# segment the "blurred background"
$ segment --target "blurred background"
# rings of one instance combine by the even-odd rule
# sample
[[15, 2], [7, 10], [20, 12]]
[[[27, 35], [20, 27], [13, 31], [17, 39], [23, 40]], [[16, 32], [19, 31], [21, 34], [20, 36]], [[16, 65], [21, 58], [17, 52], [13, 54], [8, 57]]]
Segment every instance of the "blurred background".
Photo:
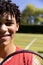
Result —
[[21, 24], [27, 25], [25, 24], [30, 25], [43, 25], [43, 0], [11, 0], [14, 2], [18, 5], [21, 11], [22, 15], [22, 19]]
[[[32, 33], [30, 32], [35, 33], [43, 33], [43, 0], [12, 0], [12, 2], [14, 2], [18, 5], [21, 12], [21, 16], [22, 14], [21, 19], [21, 24], [19, 32], [24, 32], [28, 33], [26, 32]], [[26, 30], [26, 31], [25, 32], [25, 30]]]
[[14, 40], [16, 44], [17, 45], [24, 49], [28, 49], [33, 50], [43, 55], [43, 0], [12, 0], [12, 2], [16, 3], [18, 5], [21, 12], [21, 25], [18, 32], [17, 31], [16, 38]]

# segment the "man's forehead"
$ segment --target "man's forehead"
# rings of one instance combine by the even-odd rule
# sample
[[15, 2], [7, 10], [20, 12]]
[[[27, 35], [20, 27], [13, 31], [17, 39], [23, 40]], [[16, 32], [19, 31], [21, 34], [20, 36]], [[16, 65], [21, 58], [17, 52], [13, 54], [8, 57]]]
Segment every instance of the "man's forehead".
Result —
[[9, 14], [4, 13], [3, 15], [0, 15], [0, 20], [3, 19], [9, 19], [9, 20], [13, 18], [14, 17]]
[[9, 18], [9, 19], [0, 18], [0, 22], [4, 23], [9, 22], [13, 22], [13, 20]]
[[13, 21], [16, 21], [15, 14], [14, 16], [9, 13], [5, 13], [1, 15], [0, 16], [0, 21], [2, 22], [11, 21], [9, 22]]

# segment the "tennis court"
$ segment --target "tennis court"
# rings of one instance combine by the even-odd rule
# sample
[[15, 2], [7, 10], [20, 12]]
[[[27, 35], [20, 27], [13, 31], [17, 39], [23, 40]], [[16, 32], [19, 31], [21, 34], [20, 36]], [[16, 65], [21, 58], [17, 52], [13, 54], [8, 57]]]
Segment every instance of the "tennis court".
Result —
[[14, 40], [16, 45], [17, 45], [23, 49], [36, 51], [37, 52], [41, 54], [43, 54], [43, 34], [27, 34], [21, 33], [17, 33], [15, 39]]

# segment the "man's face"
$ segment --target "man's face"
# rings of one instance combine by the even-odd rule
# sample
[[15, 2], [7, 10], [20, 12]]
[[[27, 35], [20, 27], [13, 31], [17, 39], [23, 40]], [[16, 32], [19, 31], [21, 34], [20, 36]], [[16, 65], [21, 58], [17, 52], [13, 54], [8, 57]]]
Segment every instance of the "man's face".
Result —
[[16, 23], [16, 21], [15, 17], [12, 16], [12, 19], [10, 14], [5, 14], [4, 12], [4, 14], [0, 19], [0, 44], [3, 45], [1, 44], [6, 45], [9, 43], [11, 43], [11, 42], [14, 37], [15, 32], [16, 33], [17, 30], [18, 32], [19, 25], [20, 24]]

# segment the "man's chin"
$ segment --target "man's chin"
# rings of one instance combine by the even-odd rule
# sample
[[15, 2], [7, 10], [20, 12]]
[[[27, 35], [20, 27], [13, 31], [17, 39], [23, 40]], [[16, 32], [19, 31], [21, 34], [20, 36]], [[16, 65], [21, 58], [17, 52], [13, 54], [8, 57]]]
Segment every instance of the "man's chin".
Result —
[[0, 43], [0, 45], [4, 45], [5, 46], [9, 44], [11, 42], [8, 40], [1, 40]]

